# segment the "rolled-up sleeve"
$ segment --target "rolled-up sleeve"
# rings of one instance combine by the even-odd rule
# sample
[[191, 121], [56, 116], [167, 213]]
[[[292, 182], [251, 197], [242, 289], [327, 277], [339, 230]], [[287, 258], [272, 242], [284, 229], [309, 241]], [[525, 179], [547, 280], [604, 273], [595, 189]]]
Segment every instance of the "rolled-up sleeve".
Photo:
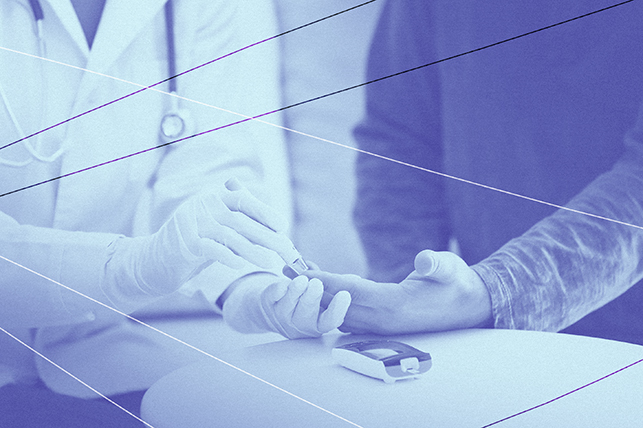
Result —
[[643, 107], [636, 125], [625, 137], [626, 152], [613, 168], [596, 179], [566, 205], [567, 210], [562, 209], [533, 226], [528, 232], [509, 242], [489, 257], [473, 267], [484, 280], [491, 294], [496, 328], [504, 328], [558, 331], [572, 324], [589, 313], [616, 298], [643, 278], [643, 169]]

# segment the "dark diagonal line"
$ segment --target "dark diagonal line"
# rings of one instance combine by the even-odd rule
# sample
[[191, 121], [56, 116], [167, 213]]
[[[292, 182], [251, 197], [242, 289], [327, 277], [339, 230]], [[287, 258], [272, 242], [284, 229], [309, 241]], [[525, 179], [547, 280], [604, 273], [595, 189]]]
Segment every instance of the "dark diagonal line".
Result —
[[295, 107], [338, 94], [381, 81], [421, 69], [448, 61], [490, 48], [531, 35], [577, 20], [623, 5], [635, 1], [633, 0], [628, 0], [578, 16], [528, 32], [497, 42], [444, 58], [402, 71], [372, 80], [323, 95], [294, 104], [288, 106], [282, 109]]
[[583, 18], [629, 3], [635, 0], [629, 0], [600, 9], [569, 19], [553, 24], [484, 46], [409, 69], [345, 88], [270, 111], [198, 133], [123, 156], [46, 180], [1, 194], [0, 197], [6, 196], [51, 182], [128, 158], [145, 153], [186, 140], [267, 116], [279, 112], [345, 92], [394, 77], [461, 57], [528, 36], [552, 28]]
[[499, 420], [489, 424], [480, 428], [487, 428], [505, 421], [518, 416], [539, 408], [565, 397], [590, 386], [606, 379], [614, 375], [627, 369], [643, 362], [643, 359], [641, 359], [604, 376], [582, 386], [535, 406]]
[[202, 64], [150, 85], [91, 109], [48, 127], [24, 137], [0, 147], [0, 151], [4, 149], [57, 127], [89, 114], [93, 112], [150, 89], [176, 78], [241, 52], [253, 47], [275, 39], [332, 18], [377, 1], [378, 0], [370, 0], [365, 2], [310, 22], [270, 37], [251, 44], [226, 54]]
[[215, 128], [188, 136], [156, 146], [136, 152], [104, 162], [87, 167], [49, 179], [1, 194], [0, 197], [6, 196], [25, 190], [68, 177], [122, 160], [158, 149], [186, 140], [213, 132], [255, 119], [267, 115], [275, 113], [280, 110], [276, 110], [253, 117], [247, 118]]

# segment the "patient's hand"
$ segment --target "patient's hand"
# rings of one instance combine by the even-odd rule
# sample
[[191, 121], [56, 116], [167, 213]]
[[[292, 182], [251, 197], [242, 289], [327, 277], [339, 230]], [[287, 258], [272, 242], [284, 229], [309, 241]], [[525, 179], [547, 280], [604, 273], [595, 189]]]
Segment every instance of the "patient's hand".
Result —
[[339, 292], [330, 298], [327, 307], [321, 306], [324, 289], [322, 283], [317, 279], [309, 279], [304, 276], [298, 276], [292, 280], [267, 273], [256, 273], [241, 279], [227, 297], [223, 306], [223, 315], [226, 322], [236, 330], [246, 333], [253, 333], [269, 331], [277, 332], [290, 339], [309, 337], [317, 337], [338, 327], [342, 324], [350, 303], [350, 295], [346, 292]]
[[334, 296], [343, 291], [347, 291], [351, 294], [352, 302], [340, 330], [355, 333], [373, 333], [386, 335], [419, 332], [447, 330], [489, 325], [492, 319], [491, 300], [485, 285], [475, 271], [454, 253], [425, 251], [416, 256], [416, 270], [400, 283], [378, 283], [361, 278], [355, 275], [340, 275], [311, 270], [304, 272], [307, 277], [320, 279], [323, 283], [326, 292]]

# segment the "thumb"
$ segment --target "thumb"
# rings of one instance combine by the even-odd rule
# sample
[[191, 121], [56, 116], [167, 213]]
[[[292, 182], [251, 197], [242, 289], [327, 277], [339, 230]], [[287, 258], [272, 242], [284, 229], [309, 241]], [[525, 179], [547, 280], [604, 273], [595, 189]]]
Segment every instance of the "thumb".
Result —
[[458, 269], [462, 267], [462, 264], [466, 264], [461, 258], [454, 253], [445, 251], [441, 252], [435, 252], [431, 250], [424, 250], [416, 255], [414, 262], [415, 269], [418, 274], [425, 277], [430, 277], [437, 280], [446, 279], [452, 276]]

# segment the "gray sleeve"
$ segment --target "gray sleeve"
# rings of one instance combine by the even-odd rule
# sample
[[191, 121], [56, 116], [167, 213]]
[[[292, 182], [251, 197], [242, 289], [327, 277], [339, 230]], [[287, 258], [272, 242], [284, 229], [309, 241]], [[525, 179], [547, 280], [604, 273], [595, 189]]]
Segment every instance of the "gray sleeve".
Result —
[[[499, 328], [527, 329], [557, 331], [566, 327], [620, 295], [643, 278], [643, 164], [643, 109], [641, 109], [637, 125], [626, 137], [626, 151], [620, 161], [608, 172], [598, 177], [568, 204], [568, 208], [595, 215], [591, 216], [565, 210], [561, 210], [533, 226], [527, 233], [509, 242], [491, 256], [474, 266], [485, 282], [492, 297], [495, 326]], [[606, 217], [612, 221], [594, 216]]]

